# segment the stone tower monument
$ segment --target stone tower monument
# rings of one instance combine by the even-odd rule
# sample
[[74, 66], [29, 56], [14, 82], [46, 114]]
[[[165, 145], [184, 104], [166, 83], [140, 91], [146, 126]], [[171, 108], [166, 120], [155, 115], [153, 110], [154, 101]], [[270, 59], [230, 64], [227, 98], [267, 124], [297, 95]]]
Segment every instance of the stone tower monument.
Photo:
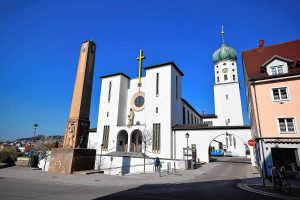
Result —
[[81, 46], [77, 72], [75, 83], [70, 111], [66, 126], [63, 148], [86, 148], [88, 139], [89, 128], [90, 120], [89, 122], [90, 107], [92, 88], [93, 76], [96, 45], [93, 41], [85, 41]]
[[68, 173], [73, 173], [74, 171], [89, 170], [94, 169], [96, 150], [92, 149], [86, 149], [87, 147], [88, 138], [90, 121], [89, 122], [90, 107], [92, 88], [94, 65], [96, 48], [96, 44], [91, 40], [83, 43], [81, 46], [79, 58], [76, 78], [73, 93], [72, 101], [69, 116], [66, 125], [63, 148], [54, 148], [51, 152], [51, 160], [49, 166], [49, 172]]

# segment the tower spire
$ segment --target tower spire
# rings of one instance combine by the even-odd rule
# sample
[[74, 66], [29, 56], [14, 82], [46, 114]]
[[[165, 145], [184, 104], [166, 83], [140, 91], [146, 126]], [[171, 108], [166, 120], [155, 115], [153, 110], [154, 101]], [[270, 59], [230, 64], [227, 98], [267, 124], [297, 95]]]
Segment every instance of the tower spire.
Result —
[[222, 37], [222, 44], [224, 44], [224, 26], [222, 24], [222, 29], [221, 33]]

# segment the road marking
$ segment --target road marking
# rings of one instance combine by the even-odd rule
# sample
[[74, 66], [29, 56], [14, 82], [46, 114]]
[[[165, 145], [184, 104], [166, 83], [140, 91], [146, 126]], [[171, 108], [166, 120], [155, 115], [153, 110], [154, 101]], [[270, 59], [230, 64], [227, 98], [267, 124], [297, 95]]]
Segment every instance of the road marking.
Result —
[[241, 189], [251, 192], [259, 194], [273, 197], [281, 199], [292, 200], [300, 200], [300, 198], [291, 197], [283, 195], [276, 194], [267, 192], [254, 189], [249, 187], [248, 184], [244, 183], [240, 182], [242, 183], [238, 183], [237, 186]]

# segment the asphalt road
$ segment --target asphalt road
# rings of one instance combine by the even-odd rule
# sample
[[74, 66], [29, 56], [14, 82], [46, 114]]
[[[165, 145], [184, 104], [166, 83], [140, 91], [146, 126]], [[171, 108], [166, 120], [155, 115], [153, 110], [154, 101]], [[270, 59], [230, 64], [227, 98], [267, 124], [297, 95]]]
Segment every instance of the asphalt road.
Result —
[[[144, 199], [199, 199], [203, 200], [208, 199], [217, 199], [224, 200], [228, 199], [233, 200], [237, 199], [238, 200], [262, 199], [266, 200], [275, 198], [264, 196], [239, 189], [236, 185], [245, 177], [245, 171], [249, 163], [247, 160], [239, 158], [223, 158], [218, 161], [208, 164], [212, 166], [204, 173], [189, 180], [181, 183], [171, 184], [147, 184], [145, 179], [145, 184], [137, 186], [103, 186], [72, 184], [50, 182], [36, 181], [14, 178], [5, 178], [5, 176], [0, 176], [0, 199], [57, 199]], [[77, 182], [81, 182], [79, 178]]]

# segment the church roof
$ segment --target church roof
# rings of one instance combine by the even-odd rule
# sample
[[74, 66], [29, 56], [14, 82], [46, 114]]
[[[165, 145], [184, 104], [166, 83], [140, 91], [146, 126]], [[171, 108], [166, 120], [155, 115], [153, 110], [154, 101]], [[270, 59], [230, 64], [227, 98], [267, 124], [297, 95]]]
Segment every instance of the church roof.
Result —
[[[245, 72], [247, 75], [249, 80], [259, 80], [263, 79], [281, 77], [293, 75], [300, 74], [300, 61], [299, 63], [300, 55], [299, 56], [300, 48], [300, 40], [296, 40], [283, 43], [271, 45], [270, 46], [260, 47], [242, 52], [243, 65]], [[284, 74], [269, 76], [266, 71], [261, 69], [271, 60], [276, 57], [276, 58], [282, 60], [286, 60], [289, 64], [289, 72]]]
[[156, 68], [161, 67], [163, 67], [167, 65], [171, 65], [179, 72], [181, 76], [184, 76], [183, 72], [179, 69], [177, 65], [172, 61], [171, 62], [167, 62], [155, 65], [144, 67], [145, 70]]
[[224, 60], [237, 60], [237, 54], [235, 49], [226, 45], [223, 43], [221, 47], [214, 52], [212, 58], [213, 58], [213, 62], [216, 63], [217, 63]]
[[113, 74], [101, 76], [99, 77], [103, 79], [104, 78], [115, 76], [121, 75], [122, 76], [127, 77], [125, 78], [130, 79], [130, 77], [123, 73], [115, 73]]
[[171, 128], [174, 130], [215, 130], [232, 129], [250, 129], [250, 126], [208, 126], [208, 124], [179, 124], [181, 125], [176, 125]]

